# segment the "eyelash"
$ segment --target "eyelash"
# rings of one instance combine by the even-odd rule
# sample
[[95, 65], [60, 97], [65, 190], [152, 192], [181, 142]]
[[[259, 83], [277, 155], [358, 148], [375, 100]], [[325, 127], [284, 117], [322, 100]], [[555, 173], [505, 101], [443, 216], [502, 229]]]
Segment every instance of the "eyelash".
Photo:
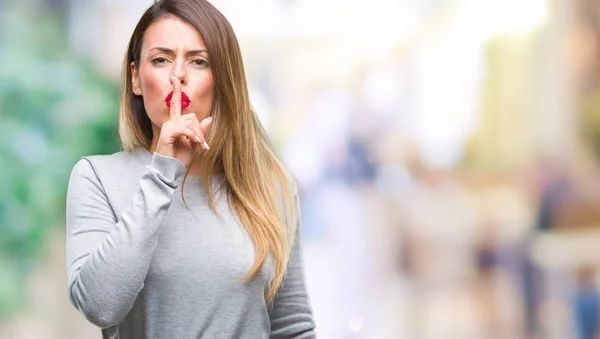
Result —
[[195, 65], [199, 66], [203, 67], [201, 66], [206, 66], [207, 68], [208, 64], [208, 61], [203, 59], [197, 59], [192, 61]]
[[157, 65], [157, 64], [161, 64], [167, 61], [167, 59], [163, 57], [158, 57], [153, 59], [152, 60], [152, 64]]
[[[191, 61], [197, 66], [204, 67], [208, 67], [208, 61], [203, 59], [198, 59]], [[168, 61], [166, 58], [162, 57], [158, 57], [151, 60], [153, 65], [158, 65], [163, 64]]]

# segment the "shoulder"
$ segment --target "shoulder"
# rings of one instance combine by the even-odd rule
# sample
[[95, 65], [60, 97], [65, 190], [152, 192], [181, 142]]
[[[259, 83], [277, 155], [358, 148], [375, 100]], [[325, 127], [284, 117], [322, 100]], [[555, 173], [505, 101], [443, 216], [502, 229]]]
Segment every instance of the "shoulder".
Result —
[[74, 166], [71, 173], [71, 178], [80, 177], [94, 178], [101, 181], [105, 178], [114, 176], [124, 178], [136, 173], [146, 165], [146, 158], [150, 159], [151, 155], [146, 150], [137, 150], [132, 152], [122, 151], [111, 154], [82, 156]]
[[124, 167], [128, 167], [137, 162], [142, 163], [144, 156], [143, 152], [147, 153], [148, 157], [150, 157], [150, 154], [143, 150], [137, 150], [130, 152], [126, 151], [122, 151], [111, 154], [101, 155], [91, 155], [82, 157], [79, 162], [84, 161], [88, 163], [93, 167], [99, 167], [108, 166], [113, 168]]
[[136, 186], [152, 156], [145, 149], [131, 152], [122, 151], [113, 154], [84, 156], [75, 164], [71, 173], [68, 189], [69, 195], [73, 197], [79, 197], [92, 196], [95, 200], [99, 197], [110, 202], [112, 207], [117, 209], [123, 206], [127, 205], [127, 201], [135, 191]]

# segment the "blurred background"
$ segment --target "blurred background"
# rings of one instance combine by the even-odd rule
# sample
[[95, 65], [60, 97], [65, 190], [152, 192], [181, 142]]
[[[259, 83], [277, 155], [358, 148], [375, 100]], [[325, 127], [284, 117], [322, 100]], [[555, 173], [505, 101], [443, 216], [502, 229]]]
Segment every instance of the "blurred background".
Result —
[[[302, 183], [306, 277], [320, 339], [448, 338], [469, 339], [597, 338], [600, 321], [600, 282], [597, 271], [600, 260], [600, 4], [599, 0], [261, 0], [247, 1], [217, 0], [212, 2], [229, 18], [240, 40], [253, 103], [280, 154]], [[65, 264], [64, 203], [70, 169], [81, 156], [119, 151], [116, 123], [120, 67], [128, 39], [150, 0], [0, 0], [0, 338], [38, 339], [101, 338], [100, 330], [89, 324], [68, 301]]]

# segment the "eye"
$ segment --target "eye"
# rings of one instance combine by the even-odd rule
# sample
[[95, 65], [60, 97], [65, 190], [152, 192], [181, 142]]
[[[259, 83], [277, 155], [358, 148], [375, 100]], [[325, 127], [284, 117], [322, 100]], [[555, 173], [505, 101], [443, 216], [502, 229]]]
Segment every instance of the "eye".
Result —
[[195, 59], [197, 60], [193, 60], [192, 63], [193, 65], [201, 67], [208, 67], [208, 61], [203, 59]]
[[152, 64], [157, 65], [163, 64], [169, 61], [166, 58], [162, 57], [157, 57], [152, 59]]

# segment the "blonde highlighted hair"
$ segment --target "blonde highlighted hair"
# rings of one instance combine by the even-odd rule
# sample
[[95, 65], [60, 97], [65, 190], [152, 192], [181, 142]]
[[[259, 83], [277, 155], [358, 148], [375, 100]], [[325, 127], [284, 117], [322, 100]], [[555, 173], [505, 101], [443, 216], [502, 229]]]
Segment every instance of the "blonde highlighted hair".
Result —
[[[268, 257], [272, 256], [274, 268], [274, 278], [266, 297], [270, 302], [282, 284], [296, 232], [298, 216], [295, 182], [290, 174], [274, 153], [262, 126], [250, 105], [246, 80], [240, 49], [234, 32], [228, 20], [211, 4], [202, 0], [161, 0], [154, 3], [142, 16], [131, 37], [123, 64], [122, 86], [119, 116], [119, 132], [123, 148], [127, 151], [150, 147], [152, 140], [152, 125], [147, 115], [141, 97], [133, 94], [130, 64], [134, 62], [138, 69], [144, 33], [153, 22], [164, 17], [176, 17], [196, 28], [206, 44], [211, 60], [211, 67], [214, 80], [214, 96], [211, 114], [213, 121], [207, 140], [211, 147], [210, 152], [200, 154], [204, 188], [213, 208], [216, 189], [225, 192], [229, 202], [252, 239], [255, 249], [255, 260], [252, 267], [241, 279], [245, 281], [251, 280], [261, 269]], [[223, 179], [218, 187], [214, 188], [210, 178], [220, 174]]]

